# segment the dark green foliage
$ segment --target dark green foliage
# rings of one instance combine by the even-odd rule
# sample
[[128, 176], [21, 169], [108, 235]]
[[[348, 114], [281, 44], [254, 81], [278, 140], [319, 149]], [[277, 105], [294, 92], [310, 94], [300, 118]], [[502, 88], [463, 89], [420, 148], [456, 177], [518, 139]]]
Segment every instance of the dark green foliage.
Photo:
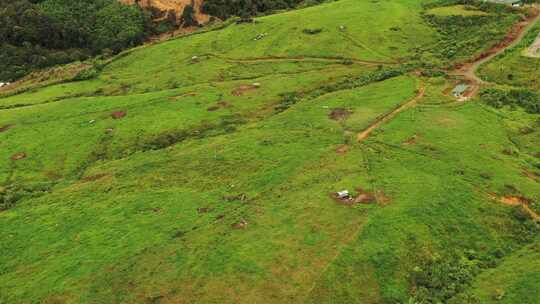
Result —
[[465, 0], [445, 0], [425, 5], [425, 9], [461, 4], [471, 6], [472, 8], [486, 12], [489, 15], [465, 16], [440, 16], [423, 13], [424, 19], [439, 32], [439, 42], [430, 50], [439, 60], [454, 62], [469, 59], [473, 56], [478, 55], [480, 50], [489, 48], [492, 41], [500, 41], [507, 32], [507, 28], [518, 18], [513, 8], [503, 5], [499, 5], [479, 1]]
[[232, 16], [249, 16], [281, 9], [287, 9], [292, 8], [300, 4], [303, 0], [281, 0], [277, 1], [269, 0], [208, 0], [204, 2], [203, 8], [203, 12], [217, 17], [222, 19], [226, 19]]
[[142, 42], [145, 36], [145, 17], [143, 13], [138, 7], [123, 5], [114, 0], [50, 0], [40, 1], [18, 0], [14, 1], [0, 0], [0, 76], [0, 80], [11, 81], [21, 77], [36, 69], [85, 59], [106, 49], [116, 52]]
[[173, 129], [162, 132], [158, 134], [138, 138], [130, 147], [125, 149], [119, 155], [103, 155], [97, 160], [110, 159], [114, 159], [127, 156], [139, 151], [159, 150], [169, 147], [186, 140], [221, 135], [235, 132], [237, 127], [247, 122], [242, 117], [235, 115], [231, 116], [223, 116], [218, 123], [208, 123], [204, 122], [200, 125], [189, 129]]
[[196, 20], [194, 15], [195, 13], [194, 9], [192, 5], [187, 5], [184, 10], [182, 14], [181, 20], [184, 26], [188, 27], [189, 26], [197, 26], [198, 24], [198, 22]]
[[410, 276], [411, 284], [413, 289], [412, 295], [417, 303], [444, 303], [464, 290], [472, 281], [475, 275], [479, 270], [478, 261], [475, 256], [466, 257], [462, 255], [450, 255], [444, 256], [435, 255], [425, 257], [421, 260], [419, 265], [414, 268]]
[[301, 98], [299, 94], [295, 92], [290, 92], [292, 93], [286, 93], [281, 95], [282, 99], [278, 105], [276, 106], [275, 111], [278, 113], [282, 112], [286, 110], [298, 102]]
[[97, 51], [105, 49], [109, 49], [116, 53], [125, 48], [133, 46], [142, 42], [144, 38], [144, 18], [139, 8], [135, 6], [126, 6], [114, 1], [96, 13], [96, 21], [95, 26], [90, 36], [92, 40], [91, 44], [93, 49]]
[[510, 106], [512, 107], [519, 106], [525, 109], [529, 113], [535, 114], [540, 113], [540, 96], [537, 92], [531, 91], [527, 89], [516, 89], [508, 91], [501, 90], [499, 89], [490, 88], [482, 90], [480, 95], [483, 100], [488, 104], [496, 108], [501, 108], [504, 106]]
[[87, 80], [94, 78], [98, 75], [99, 72], [98, 71], [95, 67], [90, 67], [92, 68], [85, 69], [79, 72], [79, 73], [72, 79], [76, 81]]
[[15, 184], [4, 187], [0, 186], [0, 211], [3, 211], [12, 208], [16, 203], [25, 198], [34, 197], [44, 194], [50, 191], [52, 185], [41, 183], [30, 185], [21, 185]]
[[318, 28], [316, 29], [305, 29], [304, 28], [303, 33], [310, 35], [313, 35], [318, 34], [322, 32], [322, 29]]
[[318, 96], [323, 94], [341, 90], [351, 89], [367, 85], [368, 84], [381, 81], [402, 75], [406, 72], [407, 68], [403, 67], [394, 68], [392, 67], [381, 67], [374, 72], [354, 78], [349, 78], [345, 80], [335, 84], [329, 85], [325, 85], [310, 95]]

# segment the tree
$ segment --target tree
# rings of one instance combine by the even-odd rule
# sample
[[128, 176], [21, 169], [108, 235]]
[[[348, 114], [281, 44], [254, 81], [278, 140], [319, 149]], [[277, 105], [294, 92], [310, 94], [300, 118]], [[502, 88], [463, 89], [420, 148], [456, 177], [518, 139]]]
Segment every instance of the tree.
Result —
[[181, 17], [181, 21], [185, 27], [192, 26], [197, 26], [198, 24], [197, 20], [195, 18], [195, 11], [192, 5], [187, 5], [184, 9], [184, 10]]

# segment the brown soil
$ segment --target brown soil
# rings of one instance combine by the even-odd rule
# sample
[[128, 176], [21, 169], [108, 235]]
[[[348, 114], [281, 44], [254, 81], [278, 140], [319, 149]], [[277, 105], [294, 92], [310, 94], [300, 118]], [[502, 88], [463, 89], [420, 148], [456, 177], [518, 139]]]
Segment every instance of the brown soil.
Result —
[[105, 177], [109, 176], [109, 174], [107, 173], [99, 173], [101, 174], [97, 174], [85, 177], [82, 179], [84, 183], [85, 182], [89, 182], [96, 181]]
[[404, 140], [403, 145], [412, 145], [416, 144], [417, 140], [417, 136], [416, 134], [414, 135], [405, 141]]
[[380, 205], [384, 206], [389, 204], [391, 200], [383, 191], [378, 190], [377, 192], [376, 190], [376, 196], [375, 194], [376, 200]]
[[350, 146], [348, 145], [343, 145], [339, 146], [336, 150], [336, 153], [339, 154], [343, 154], [347, 153], [350, 149]]
[[329, 118], [338, 121], [342, 121], [348, 118], [352, 113], [352, 112], [346, 109], [342, 108], [335, 108], [337, 109], [333, 109], [331, 113], [329, 114]]
[[536, 211], [535, 211], [529, 207], [530, 200], [527, 198], [521, 195], [508, 195], [500, 197], [493, 193], [489, 194], [490, 198], [508, 206], [520, 206], [529, 214], [532, 219], [538, 222], [540, 222], [540, 214], [536, 213]]
[[125, 117], [127, 113], [124, 111], [116, 111], [112, 113], [111, 112], [111, 117], [114, 119], [120, 119]]
[[9, 125], [5, 125], [1, 127], [0, 128], [0, 133], [4, 132], [8, 130], [13, 126], [11, 125], [7, 124]]
[[253, 91], [258, 89], [258, 86], [250, 85], [241, 85], [233, 90], [231, 93], [235, 96], [241, 96], [248, 92]]
[[499, 198], [499, 201], [504, 204], [513, 206], [525, 204], [529, 204], [529, 200], [526, 198], [522, 196], [518, 196], [508, 195], [507, 196], [503, 196]]
[[231, 225], [232, 228], [237, 229], [246, 229], [248, 224], [246, 220], [242, 219], [240, 221], [235, 223]]
[[377, 201], [375, 195], [372, 193], [366, 191], [359, 187], [360, 188], [356, 188], [357, 196], [354, 197], [352, 196], [348, 198], [339, 198], [336, 193], [331, 193], [330, 196], [333, 200], [340, 204], [351, 206], [362, 203], [364, 204], [373, 203]]
[[24, 152], [20, 152], [18, 153], [17, 153], [11, 156], [11, 160], [15, 161], [23, 159], [27, 157], [27, 154]]
[[524, 170], [523, 173], [523, 175], [538, 182], [540, 182], [540, 174], [533, 172], [527, 171], [529, 170]]
[[356, 190], [359, 194], [354, 198], [354, 202], [357, 203], [371, 203], [376, 202], [376, 199], [374, 194], [363, 190], [364, 189], [358, 188]]

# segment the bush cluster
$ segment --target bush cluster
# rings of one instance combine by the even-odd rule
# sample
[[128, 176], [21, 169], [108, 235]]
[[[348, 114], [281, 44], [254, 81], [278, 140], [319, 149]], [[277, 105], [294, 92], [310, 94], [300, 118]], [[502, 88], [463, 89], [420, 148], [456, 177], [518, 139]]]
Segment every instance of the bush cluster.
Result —
[[299, 5], [304, 4], [313, 5], [321, 2], [324, 0], [313, 0], [309, 1], [297, 0], [225, 0], [206, 0], [204, 3], [202, 8], [205, 13], [215, 16], [221, 19], [227, 19], [233, 16], [237, 16], [244, 17], [258, 15], [262, 13], [266, 13], [278, 10], [294, 8]]
[[11, 185], [5, 186], [0, 186], [0, 211], [3, 211], [12, 208], [16, 203], [25, 198], [32, 197], [36, 197], [43, 194], [49, 192], [51, 188], [51, 184], [46, 184], [22, 185], [15, 184]]
[[540, 113], [540, 94], [534, 91], [526, 89], [514, 89], [507, 91], [494, 88], [489, 88], [482, 90], [480, 96], [487, 104], [496, 108], [501, 108], [505, 106], [515, 107], [518, 106], [523, 108], [527, 112], [532, 114], [536, 114]]

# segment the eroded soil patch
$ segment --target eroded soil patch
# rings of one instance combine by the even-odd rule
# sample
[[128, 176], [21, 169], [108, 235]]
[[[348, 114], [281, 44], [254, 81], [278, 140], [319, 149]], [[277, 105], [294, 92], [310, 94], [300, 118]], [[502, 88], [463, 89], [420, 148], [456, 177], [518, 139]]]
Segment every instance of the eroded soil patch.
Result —
[[248, 223], [245, 219], [241, 219], [241, 220], [231, 225], [232, 228], [237, 229], [246, 229], [248, 225]]
[[415, 145], [417, 142], [418, 137], [416, 134], [414, 135], [403, 142], [403, 145]]
[[85, 177], [81, 180], [84, 182], [91, 182], [99, 180], [105, 177], [109, 176], [109, 174], [107, 173], [100, 173], [98, 174], [97, 174]]
[[257, 90], [260, 87], [257, 85], [253, 85], [243, 85], [239, 86], [232, 91], [231, 94], [235, 96], [241, 96], [251, 91]]
[[347, 119], [352, 113], [352, 112], [346, 109], [342, 108], [336, 108], [332, 110], [333, 111], [329, 114], [329, 118], [337, 121], [341, 121]]
[[529, 200], [526, 198], [522, 196], [507, 195], [499, 198], [499, 201], [504, 204], [513, 206], [525, 204], [529, 204]]
[[17, 153], [16, 153], [11, 156], [11, 160], [15, 161], [23, 159], [27, 157], [27, 154], [24, 152], [19, 152]]
[[525, 212], [534, 220], [537, 222], [540, 222], [540, 215], [529, 206], [530, 202], [531, 203], [530, 199], [526, 198], [525, 196], [518, 194], [514, 195], [510, 195], [498, 196], [493, 193], [489, 194], [491, 199], [496, 201], [505, 205], [516, 207], [518, 206], [522, 207]]
[[13, 125], [8, 124], [8, 125], [1, 126], [0, 129], [0, 133], [4, 132], [10, 129]]
[[342, 145], [337, 148], [336, 151], [337, 154], [343, 154], [347, 153], [350, 149], [351, 148], [350, 145], [345, 145], [347, 144], [343, 145]]
[[340, 204], [351, 206], [358, 204], [363, 204], [376, 203], [377, 201], [376, 197], [375, 197], [374, 193], [369, 192], [362, 189], [362, 188], [358, 187], [357, 189], [356, 187], [356, 196], [350, 195], [352, 196], [344, 197], [339, 197], [337, 193], [331, 193], [330, 196], [333, 200]]
[[121, 119], [123, 118], [128, 114], [124, 111], [116, 111], [112, 113], [111, 112], [111, 117], [114, 119]]

